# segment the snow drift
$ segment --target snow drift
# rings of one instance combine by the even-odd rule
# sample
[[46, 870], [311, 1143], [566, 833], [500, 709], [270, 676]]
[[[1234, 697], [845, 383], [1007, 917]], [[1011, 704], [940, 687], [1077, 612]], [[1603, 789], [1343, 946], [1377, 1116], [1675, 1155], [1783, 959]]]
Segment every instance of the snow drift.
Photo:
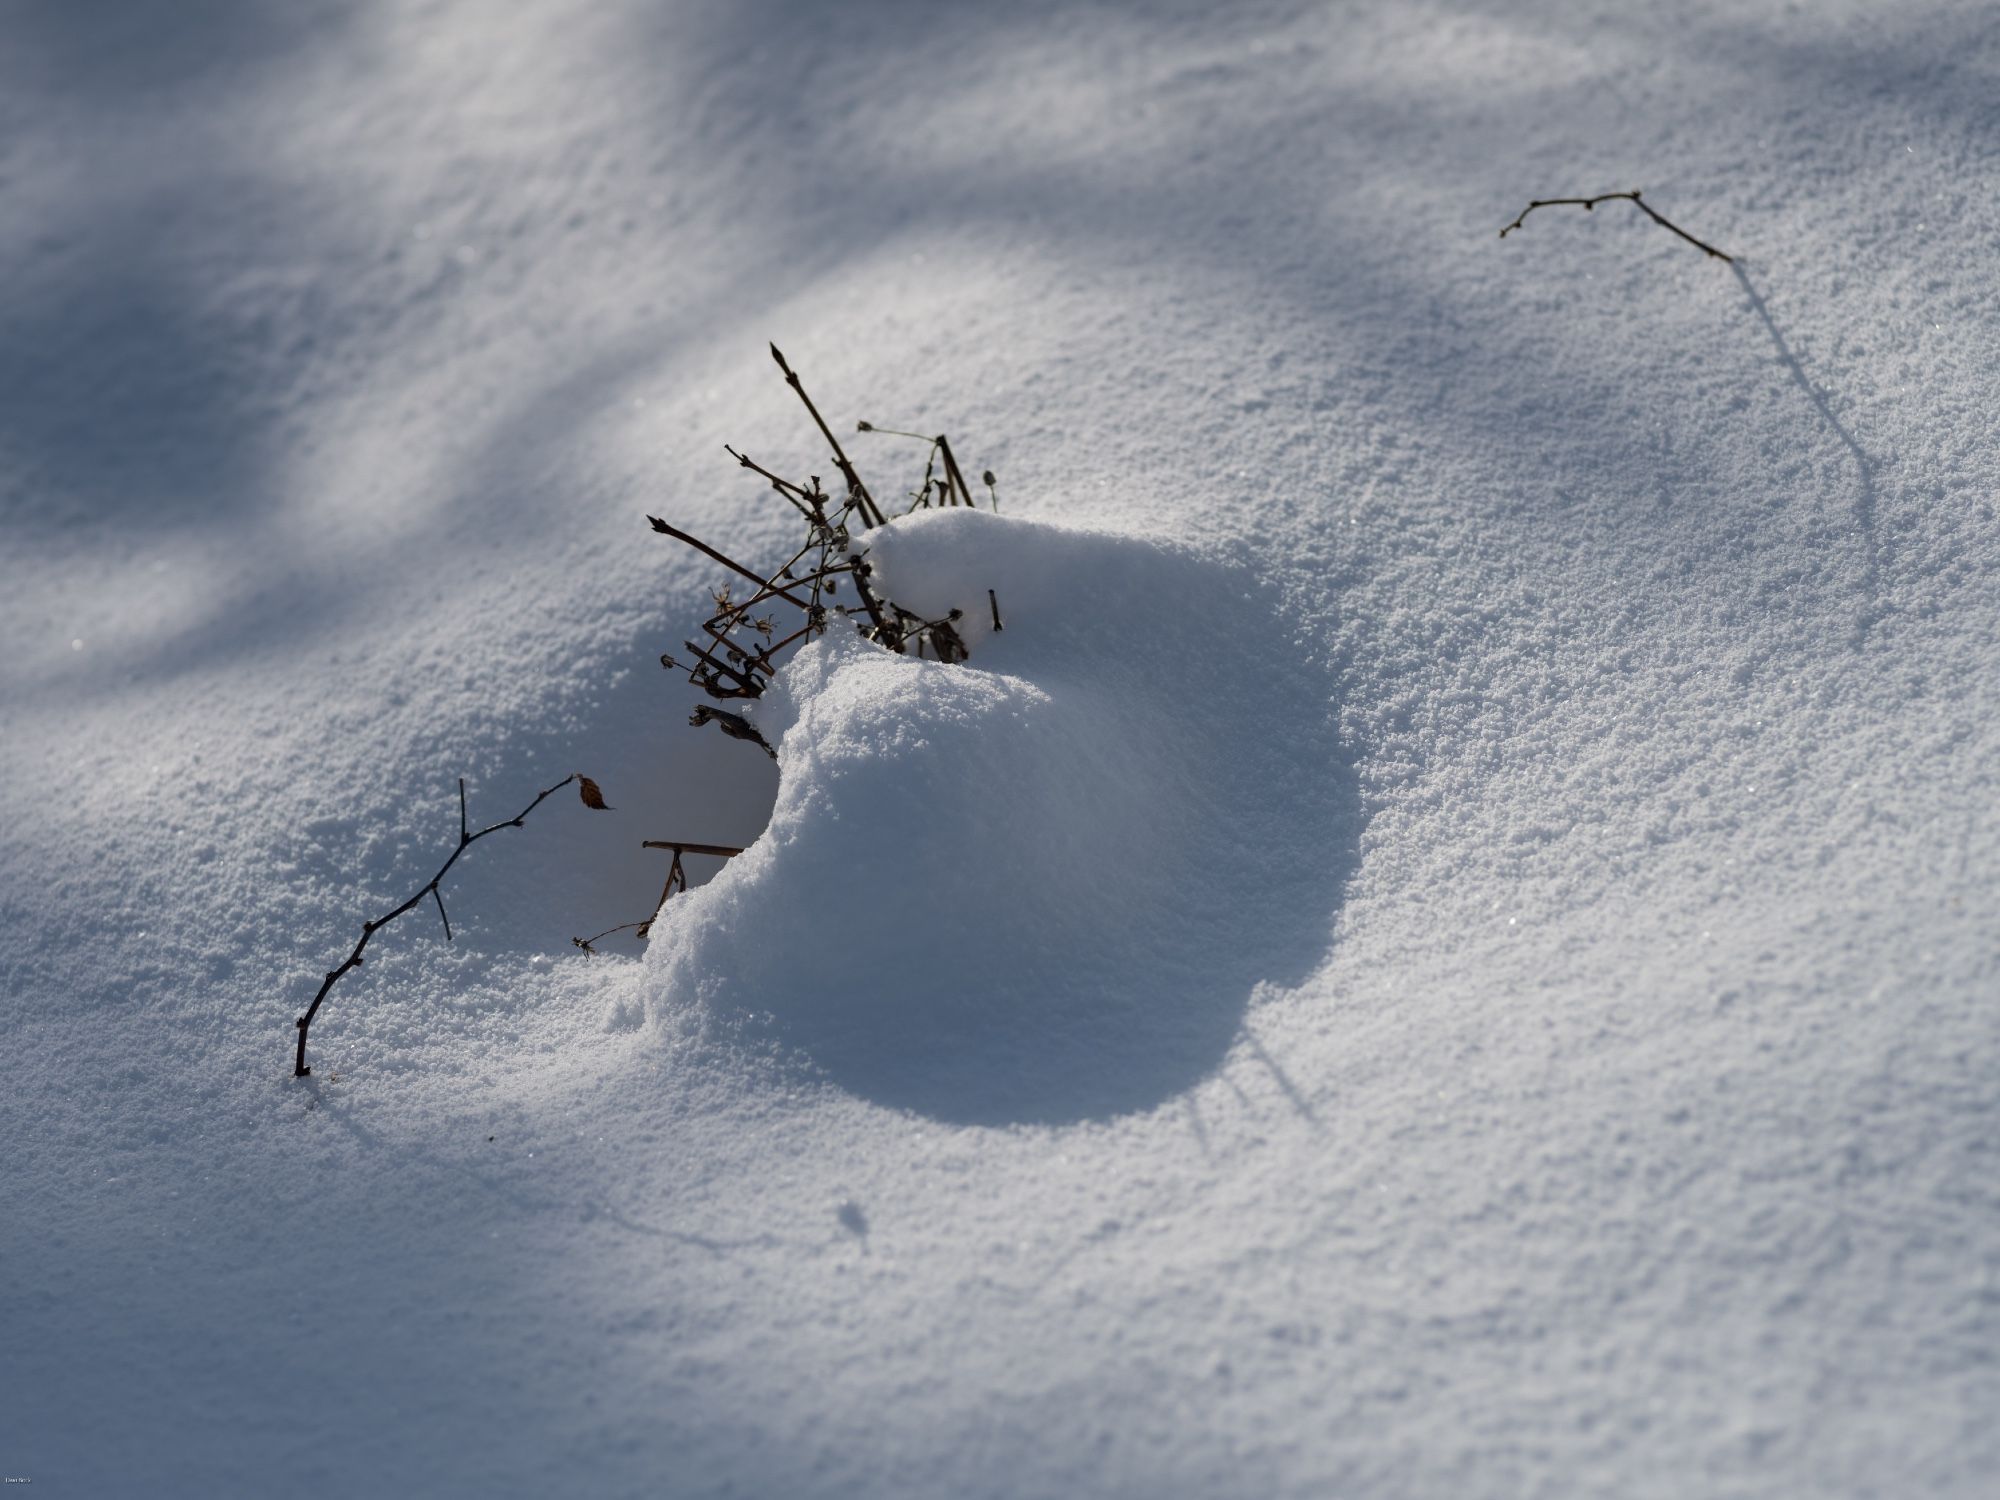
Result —
[[[1257, 981], [1294, 982], [1322, 957], [1357, 834], [1353, 778], [1334, 746], [1327, 683], [1300, 665], [1276, 605], [1245, 575], [1164, 540], [1082, 531], [958, 509], [916, 513], [870, 535], [870, 554], [886, 596], [930, 619], [958, 608], [972, 663], [960, 666], [892, 654], [841, 627], [799, 652], [755, 715], [779, 753], [781, 784], [768, 832], [711, 883], [671, 902], [656, 929], [650, 965], [666, 1003], [695, 996], [745, 1035], [764, 1035], [863, 1097], [957, 1122], [1061, 1121], [1147, 1108], [1206, 1075], [1226, 1053]], [[1005, 628], [994, 632], [991, 589]]]

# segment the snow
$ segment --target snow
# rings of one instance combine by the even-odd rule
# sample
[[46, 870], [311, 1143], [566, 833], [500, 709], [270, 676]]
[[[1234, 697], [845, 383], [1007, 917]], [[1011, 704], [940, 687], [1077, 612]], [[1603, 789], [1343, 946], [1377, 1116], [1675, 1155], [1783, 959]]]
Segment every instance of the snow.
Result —
[[[1513, 3], [917, 6], [303, 4], [29, 6], [0, 32], [0, 1028], [0, 1472], [73, 1494], [1985, 1494], [1999, 1465], [1997, 774], [1996, 36], [1988, 6]], [[948, 431], [968, 472], [998, 471], [1003, 515], [927, 514], [873, 539], [883, 574], [921, 606], [966, 609], [969, 665], [893, 660], [844, 635], [802, 652], [760, 715], [781, 759], [685, 723], [694, 695], [653, 663], [701, 616], [713, 568], [644, 526], [657, 513], [745, 557], [779, 559], [791, 514], [720, 451], [831, 473], [765, 341], [777, 338], [832, 421]], [[452, 843], [458, 775], [488, 822], [574, 769], [600, 780], [615, 813], [560, 798], [468, 852], [446, 886], [457, 942], [416, 912], [379, 936], [314, 1024], [312, 1078], [289, 1077], [292, 1022], [360, 926], [428, 880]], [[647, 837], [754, 846], [671, 907], [648, 953], [579, 954], [568, 939], [644, 915], [665, 873]], [[1528, 198], [1627, 189], [1737, 261], [1711, 262], [1625, 204], [1543, 211], [1496, 240]], [[855, 439], [879, 491], [916, 466], [906, 443]]]
[[[1223, 1064], [1258, 981], [1312, 971], [1358, 835], [1353, 779], [1330, 729], [1330, 707], [1290, 657], [1281, 617], [1244, 576], [1168, 543], [947, 508], [914, 514], [864, 538], [883, 595], [929, 620], [957, 611], [977, 668], [896, 655], [844, 628], [801, 651], [753, 713], [779, 752], [779, 797], [759, 842], [677, 907], [650, 947], [648, 993], [669, 1013], [697, 998], [739, 1044], [759, 1030], [850, 1094], [942, 1121], [996, 1125], [1102, 1118], [1162, 1107]], [[990, 629], [999, 598], [1012, 628]]]

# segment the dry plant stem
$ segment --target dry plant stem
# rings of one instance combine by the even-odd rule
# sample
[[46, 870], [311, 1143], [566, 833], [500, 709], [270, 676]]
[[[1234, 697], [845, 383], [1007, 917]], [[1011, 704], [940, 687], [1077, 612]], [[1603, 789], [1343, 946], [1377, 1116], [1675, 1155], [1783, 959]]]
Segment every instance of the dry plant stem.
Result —
[[868, 580], [872, 570], [864, 560], [857, 560], [852, 575], [857, 591], [873, 625], [878, 640], [899, 654], [905, 653], [900, 633], [892, 630], [883, 614], [880, 602], [869, 585]]
[[1498, 233], [1503, 240], [1509, 233], [1522, 228], [1526, 217], [1536, 209], [1551, 206], [1579, 206], [1588, 211], [1602, 201], [1629, 200], [1655, 222], [1701, 250], [1710, 257], [1733, 264], [1733, 257], [1696, 238], [1669, 221], [1644, 202], [1640, 189], [1624, 192], [1609, 193], [1590, 198], [1570, 198], [1531, 201], [1515, 220]]
[[775, 489], [810, 518], [813, 512], [808, 508], [812, 498], [805, 490], [783, 479], [736, 450], [731, 445], [725, 444], [725, 450], [737, 459], [740, 466], [750, 469], [767, 479]]
[[[654, 530], [687, 544], [762, 587], [769, 587], [765, 578], [691, 535], [671, 526], [659, 518], [649, 515], [648, 519]], [[771, 591], [801, 609], [807, 607], [804, 602], [779, 587]]]
[[[754, 698], [762, 695], [763, 685], [759, 679], [734, 669], [692, 641], [684, 641], [684, 647], [703, 665], [709, 668], [711, 677], [703, 681], [704, 690], [719, 698]], [[724, 676], [734, 679], [740, 686], [726, 687], [719, 679]]]
[[596, 954], [594, 944], [616, 932], [634, 930], [640, 939], [646, 939], [669, 898], [677, 892], [685, 892], [689, 887], [681, 860], [682, 852], [707, 854], [727, 858], [743, 852], [741, 848], [682, 842], [644, 841], [642, 847], [672, 849], [674, 855], [667, 878], [652, 914], [647, 919], [620, 924], [588, 938], [572, 937], [572, 944], [586, 952]]
[[816, 622], [809, 620], [806, 624], [791, 634], [774, 643], [759, 654], [759, 662], [766, 670], [775, 672], [776, 666], [772, 659], [774, 654], [818, 628]]
[[[810, 522], [806, 541], [779, 567], [766, 575], [654, 516], [648, 518], [655, 530], [688, 544], [757, 586], [748, 599], [734, 599], [728, 587], [713, 591], [717, 610], [698, 628], [705, 642], [685, 641], [686, 662], [663, 653], [661, 663], [671, 671], [685, 667], [690, 682], [721, 703], [760, 697], [780, 669], [779, 657], [785, 650], [825, 632], [834, 613], [849, 617], [865, 637], [897, 654], [914, 653], [954, 663], [967, 660], [966, 645], [956, 626], [957, 613], [943, 621], [928, 621], [880, 595], [867, 557], [851, 553], [850, 525], [886, 525], [884, 514], [782, 352], [772, 344], [771, 355], [829, 445], [849, 488], [836, 513], [816, 474], [805, 484], [788, 480], [727, 443], [724, 450], [774, 488]], [[912, 508], [976, 506], [969, 484], [946, 435], [931, 436], [860, 422], [857, 430], [900, 436], [928, 444], [923, 487], [911, 496]], [[724, 732], [774, 753], [748, 719], [717, 709], [700, 709], [690, 719], [695, 725], [718, 721]], [[789, 631], [779, 629], [774, 616], [758, 609], [774, 598], [799, 609], [805, 618]], [[844, 573], [859, 606], [828, 603]], [[981, 475], [997, 510], [997, 491], [991, 469]], [[997, 600], [988, 601], [999, 627]]]
[[885, 525], [885, 519], [831, 430], [804, 389], [800, 378], [791, 368], [780, 350], [772, 342], [771, 353], [783, 372], [787, 382], [799, 396], [833, 450], [833, 455], [849, 485], [850, 491], [860, 500], [864, 525], [871, 527]]
[[[923, 479], [919, 489], [914, 494], [917, 504], [926, 509], [931, 507], [930, 495], [934, 482], [934, 469], [943, 440], [942, 436], [928, 436], [904, 430], [881, 428], [867, 421], [857, 422], [857, 431], [910, 438], [929, 445]], [[943, 492], [943, 484], [938, 484], [939, 489]]]
[[956, 487], [960, 503], [969, 508], [974, 508], [974, 503], [962, 472], [957, 464], [947, 438], [941, 433], [936, 440], [942, 455], [948, 477]]
[[994, 590], [988, 589], [989, 603], [991, 607], [994, 633], [999, 633], [1004, 630]]
[[[461, 855], [473, 843], [501, 829], [522, 826], [524, 819], [552, 794], [579, 780], [579, 773], [574, 773], [539, 793], [519, 814], [474, 832], [469, 830], [464, 779], [459, 779], [461, 823], [459, 842], [436, 874], [414, 894], [384, 916], [365, 922], [358, 942], [340, 967], [327, 973], [308, 1010], [295, 1021], [297, 1036], [294, 1077], [307, 1077], [311, 1071], [305, 1060], [309, 1028], [332, 988], [347, 973], [362, 964], [365, 951], [374, 934], [418, 906], [426, 897], [435, 898], [441, 918], [445, 914], [440, 892], [441, 883]], [[445, 920], [446, 939], [450, 941], [449, 919]]]
[[[904, 430], [883, 428], [871, 423], [864, 422], [857, 425], [859, 431], [911, 438], [931, 444], [932, 457], [941, 456], [946, 470], [948, 484], [940, 485], [947, 505], [973, 507], [974, 503], [962, 471], [957, 464], [946, 434], [929, 436]], [[930, 468], [927, 460], [924, 491], [926, 506], [930, 482]]]
[[[574, 946], [587, 953], [596, 954], [595, 944], [604, 938], [621, 931], [630, 930], [638, 930], [638, 936], [644, 939], [655, 917], [616, 925], [588, 938], [572, 936], [571, 941]], [[665, 897], [664, 892], [661, 901], [663, 905]]]

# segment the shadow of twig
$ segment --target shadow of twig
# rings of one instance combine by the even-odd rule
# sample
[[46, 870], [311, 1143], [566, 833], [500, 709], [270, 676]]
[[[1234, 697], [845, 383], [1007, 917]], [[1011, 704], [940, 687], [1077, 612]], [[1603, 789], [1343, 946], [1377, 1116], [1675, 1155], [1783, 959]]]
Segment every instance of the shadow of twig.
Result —
[[1835, 413], [1824, 394], [1812, 383], [1740, 260], [1731, 267], [1794, 382], [1810, 400], [1824, 423], [1846, 448], [1855, 463], [1859, 488], [1854, 508], [1856, 521], [1864, 539], [1863, 583], [1868, 602], [1856, 629], [1857, 645], [1879, 614], [1879, 556], [1875, 530], [1876, 490], [1874, 461]]

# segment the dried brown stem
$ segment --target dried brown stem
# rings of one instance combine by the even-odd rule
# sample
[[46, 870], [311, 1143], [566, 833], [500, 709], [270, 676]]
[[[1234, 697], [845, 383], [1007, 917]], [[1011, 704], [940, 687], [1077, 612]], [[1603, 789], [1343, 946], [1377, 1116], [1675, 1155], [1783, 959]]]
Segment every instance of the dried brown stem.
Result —
[[739, 847], [651, 840], [643, 842], [642, 847], [672, 849], [673, 857], [668, 875], [653, 912], [647, 919], [619, 924], [589, 938], [571, 938], [572, 944], [586, 952], [595, 953], [594, 943], [619, 931], [633, 930], [640, 939], [645, 940], [668, 900], [674, 893], [688, 890], [688, 883], [682, 860], [682, 853], [697, 853], [727, 858], [743, 852]]
[[782, 353], [773, 342], [770, 347], [772, 355], [784, 374], [787, 382], [799, 396], [833, 450], [834, 459], [848, 482], [850, 491], [861, 503], [864, 524], [871, 527], [886, 524], [885, 519], [835, 436], [806, 392], [798, 375], [791, 368]]
[[893, 630], [882, 612], [881, 603], [868, 582], [872, 569], [864, 559], [855, 559], [852, 575], [857, 591], [873, 625], [876, 639], [899, 654], [904, 651], [900, 633]]
[[[648, 520], [654, 530], [687, 544], [762, 587], [770, 586], [765, 578], [691, 535], [677, 529], [657, 517], [648, 515]], [[804, 602], [781, 588], [772, 588], [772, 593], [803, 609], [808, 606]]]
[[309, 1028], [334, 985], [351, 970], [361, 965], [366, 948], [374, 934], [412, 910], [427, 897], [435, 899], [448, 942], [452, 938], [441, 895], [441, 883], [467, 847], [500, 829], [522, 826], [525, 818], [550, 796], [567, 785], [585, 780], [580, 773], [574, 773], [539, 793], [519, 814], [475, 831], [469, 830], [464, 779], [459, 779], [461, 832], [456, 846], [433, 877], [405, 901], [381, 917], [365, 921], [360, 938], [341, 966], [327, 973], [308, 1010], [295, 1021], [297, 1033], [294, 1077], [306, 1077], [312, 1072], [305, 1059]]
[[[761, 695], [764, 686], [761, 680], [735, 669], [692, 641], [684, 641], [684, 647], [709, 669], [709, 677], [705, 679], [694, 673], [694, 679], [710, 694], [719, 698], [753, 698]], [[734, 679], [740, 686], [731, 688], [722, 683], [723, 676]]]
[[811, 498], [804, 489], [783, 479], [736, 450], [731, 445], [725, 444], [725, 450], [735, 457], [741, 467], [750, 469], [768, 480], [774, 489], [784, 496], [809, 517], [811, 512], [807, 505]]
[[[657, 916], [657, 906], [653, 917], [620, 924], [587, 938], [572, 936], [571, 941], [574, 946], [587, 953], [596, 954], [595, 944], [603, 939], [619, 931], [638, 930], [638, 934], [642, 939], [647, 935], [647, 931]], [[662, 904], [665, 898], [663, 893]]]
[[1515, 220], [1498, 233], [1503, 240], [1509, 233], [1522, 228], [1526, 217], [1536, 209], [1551, 206], [1579, 206], [1588, 212], [1601, 202], [1617, 200], [1629, 200], [1655, 222], [1712, 257], [1733, 264], [1733, 257], [1687, 233], [1658, 213], [1643, 201], [1640, 189], [1604, 194], [1589, 198], [1569, 198], [1531, 201]]
[[974, 508], [974, 503], [968, 487], [956, 461], [946, 436], [941, 433], [937, 439], [948, 477], [956, 487], [962, 504], [968, 508]]

